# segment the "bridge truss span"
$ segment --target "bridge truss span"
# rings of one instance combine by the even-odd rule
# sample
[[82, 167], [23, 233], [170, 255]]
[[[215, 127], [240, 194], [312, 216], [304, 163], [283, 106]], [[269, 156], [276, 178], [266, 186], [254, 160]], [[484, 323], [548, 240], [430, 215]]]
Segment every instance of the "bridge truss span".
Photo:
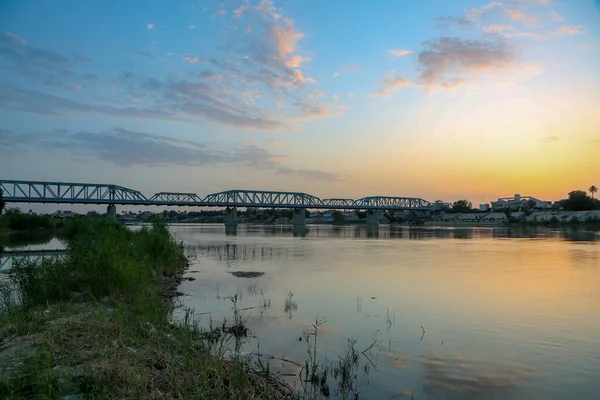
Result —
[[148, 204], [148, 199], [139, 191], [116, 185], [83, 183], [52, 182], [5, 180], [0, 180], [0, 187], [4, 192], [5, 201], [36, 203], [72, 203], [95, 204]]
[[203, 204], [211, 206], [240, 207], [270, 207], [293, 208], [322, 208], [323, 204], [319, 198], [305, 193], [292, 192], [256, 191], [250, 190], [231, 190], [207, 195], [203, 200]]
[[150, 202], [158, 204], [158, 203], [171, 204], [185, 205], [189, 204], [192, 205], [196, 204], [201, 203], [203, 199], [194, 193], [165, 192], [160, 192], [153, 195], [149, 200]]
[[440, 208], [439, 204], [432, 203], [420, 198], [383, 196], [366, 197], [355, 200], [347, 198], [332, 198], [324, 199], [302, 192], [289, 192], [246, 190], [231, 190], [210, 194], [203, 198], [194, 193], [170, 192], [159, 192], [148, 198], [139, 191], [117, 185], [84, 183], [51, 182], [12, 180], [0, 180], [0, 188], [4, 192], [3, 197], [6, 202], [37, 203], [56, 203], [101, 204], [108, 205], [111, 213], [115, 212], [115, 205], [195, 206], [200, 207], [235, 207], [258, 208], [330, 209], [349, 210], [428, 211], [434, 211]]
[[437, 208], [435, 205], [421, 198], [402, 197], [380, 196], [375, 196], [371, 197], [365, 197], [354, 201], [355, 208], [364, 209], [395, 210], [432, 210]]

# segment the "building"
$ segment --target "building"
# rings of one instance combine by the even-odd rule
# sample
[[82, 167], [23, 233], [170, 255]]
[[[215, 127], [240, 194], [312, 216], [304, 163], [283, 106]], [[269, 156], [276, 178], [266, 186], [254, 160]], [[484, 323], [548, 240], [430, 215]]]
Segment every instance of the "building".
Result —
[[519, 194], [515, 194], [514, 197], [510, 197], [500, 198], [496, 201], [492, 201], [491, 204], [492, 211], [501, 211], [507, 208], [513, 211], [523, 210], [526, 207], [530, 209], [552, 209], [552, 203], [547, 201], [543, 201], [531, 196], [522, 196]]
[[486, 212], [490, 210], [490, 204], [480, 204], [479, 207], [479, 211]]

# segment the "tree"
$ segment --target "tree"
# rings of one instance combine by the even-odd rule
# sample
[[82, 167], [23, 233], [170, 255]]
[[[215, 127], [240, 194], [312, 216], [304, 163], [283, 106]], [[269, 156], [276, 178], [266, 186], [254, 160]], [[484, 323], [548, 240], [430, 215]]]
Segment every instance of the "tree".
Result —
[[5, 206], [5, 204], [6, 204], [3, 197], [3, 193], [4, 193], [2, 189], [0, 189], [0, 214], [1, 216], [4, 210]]
[[591, 195], [592, 199], [594, 198], [594, 194], [597, 193], [598, 190], [596, 186], [593, 185], [588, 189]]
[[580, 211], [593, 210], [597, 208], [597, 201], [588, 196], [586, 192], [581, 190], [575, 190], [568, 193], [569, 197], [563, 203], [563, 209], [571, 211]]
[[470, 212], [472, 209], [472, 203], [465, 199], [463, 200], [459, 200], [454, 202], [452, 206], [453, 211], [458, 212]]

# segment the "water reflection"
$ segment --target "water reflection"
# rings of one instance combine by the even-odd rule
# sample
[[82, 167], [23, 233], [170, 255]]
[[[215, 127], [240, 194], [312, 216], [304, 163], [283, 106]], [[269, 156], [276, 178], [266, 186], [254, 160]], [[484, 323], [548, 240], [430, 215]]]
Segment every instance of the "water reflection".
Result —
[[424, 373], [423, 392], [434, 398], [449, 400], [513, 398], [512, 393], [522, 382], [525, 377], [532, 375], [532, 371], [524, 370], [495, 370], [487, 365], [477, 365], [470, 363], [462, 357], [449, 355], [428, 355], [423, 357]]
[[329, 238], [382, 239], [402, 239], [419, 240], [444, 239], [455, 239], [460, 240], [510, 238], [529, 239], [557, 239], [571, 241], [598, 241], [600, 234], [600, 230], [581, 227], [556, 228], [531, 226], [509, 227], [481, 227], [477, 228], [459, 227], [429, 227], [390, 225], [381, 225], [377, 227], [362, 225], [309, 225], [305, 226], [281, 225], [249, 225], [243, 224], [233, 227], [224, 228], [222, 224], [188, 224], [179, 227], [201, 227], [204, 232], [217, 234], [225, 231], [226, 235], [232, 235], [269, 237], [282, 236], [314, 238], [324, 237]]
[[55, 236], [52, 232], [34, 232], [30, 233], [13, 233], [6, 235], [0, 235], [0, 248], [12, 249], [34, 245], [43, 245], [48, 243], [52, 241]]
[[[226, 236], [222, 225], [171, 227], [197, 257], [190, 273], [197, 280], [183, 283], [184, 301], [207, 321], [207, 312], [214, 322], [231, 316], [231, 305], [223, 299], [234, 293], [243, 293], [241, 304], [254, 338], [245, 344], [245, 351], [259, 351], [304, 364], [307, 348], [298, 338], [316, 319], [325, 317], [327, 322], [319, 331], [319, 359], [337, 360], [345, 354], [349, 337], [357, 340], [357, 349], [362, 350], [377, 342], [371, 350], [376, 365], [361, 386], [361, 399], [389, 398], [399, 393], [412, 394], [418, 399], [567, 398], [575, 390], [579, 398], [592, 398], [600, 389], [595, 375], [600, 368], [600, 345], [595, 338], [600, 336], [600, 305], [598, 289], [600, 285], [599, 250], [596, 232], [583, 229], [560, 230], [544, 228], [442, 228], [381, 225], [375, 232], [364, 225], [320, 226], [308, 225], [304, 237], [295, 237], [292, 225], [264, 226], [240, 225], [236, 236]], [[264, 275], [249, 279], [236, 278], [231, 271], [261, 271]], [[577, 387], [562, 388], [557, 382], [579, 382]], [[282, 362], [277, 371], [294, 369]]]

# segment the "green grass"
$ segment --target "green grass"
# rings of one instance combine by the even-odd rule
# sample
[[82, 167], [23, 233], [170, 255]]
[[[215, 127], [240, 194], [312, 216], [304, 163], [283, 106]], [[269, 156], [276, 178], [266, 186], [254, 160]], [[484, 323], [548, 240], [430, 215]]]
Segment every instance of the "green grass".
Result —
[[[172, 238], [165, 223], [156, 219], [151, 227], [132, 232], [122, 225], [103, 220], [82, 220], [70, 224], [66, 229], [68, 244], [65, 258], [31, 263], [22, 263], [12, 267], [6, 280], [0, 281], [0, 399], [61, 399], [68, 395], [95, 399], [182, 398], [233, 399], [268, 398], [276, 399], [295, 398], [291, 390], [265, 372], [257, 372], [249, 360], [232, 357], [230, 342], [239, 340], [238, 331], [224, 327], [211, 333], [202, 332], [188, 314], [182, 323], [172, 323], [172, 313], [177, 305], [170, 291], [176, 287], [186, 263], [183, 257], [183, 246]], [[238, 314], [235, 323], [242, 324], [243, 320]]]

